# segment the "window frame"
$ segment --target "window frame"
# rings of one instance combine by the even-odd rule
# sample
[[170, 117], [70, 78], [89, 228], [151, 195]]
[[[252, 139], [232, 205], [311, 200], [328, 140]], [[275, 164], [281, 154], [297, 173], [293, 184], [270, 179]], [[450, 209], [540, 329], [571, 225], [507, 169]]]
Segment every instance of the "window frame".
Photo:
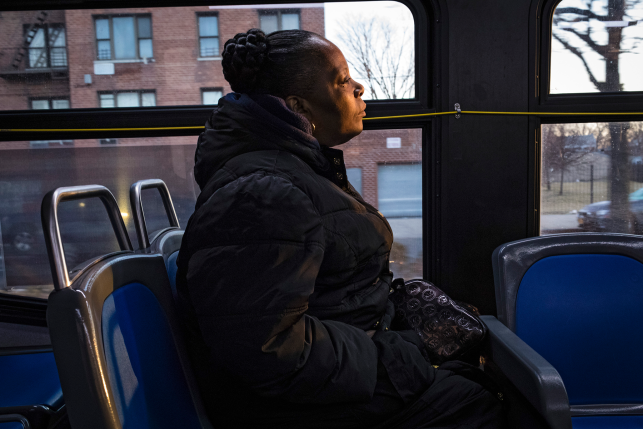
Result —
[[549, 94], [551, 57], [553, 15], [556, 8], [563, 0], [539, 0], [532, 3], [529, 24], [529, 81], [532, 91], [529, 100], [529, 111], [534, 112], [576, 112], [586, 114], [581, 116], [561, 115], [529, 116], [529, 129], [532, 136], [529, 143], [529, 173], [527, 235], [533, 237], [540, 235], [541, 171], [541, 125], [561, 123], [626, 122], [643, 120], [643, 117], [628, 115], [612, 115], [608, 116], [592, 115], [590, 113], [602, 113], [639, 112], [643, 99], [643, 92]]
[[[69, 96], [49, 96], [43, 97], [39, 96], [37, 97], [29, 97], [28, 100], [29, 109], [39, 111], [60, 110], [66, 110], [71, 109], [71, 101]], [[47, 100], [49, 104], [49, 109], [34, 109], [32, 101], [40, 101], [42, 100]], [[68, 101], [70, 107], [65, 109], [55, 109], [52, 102], [57, 100], [64, 100]]]
[[[377, 184], [378, 206], [378, 210], [380, 210], [381, 212], [380, 203], [381, 196], [380, 191], [380, 177], [381, 167], [409, 166], [419, 166], [420, 170], [421, 192], [420, 191], [421, 199], [421, 205], [423, 207], [424, 194], [424, 190], [423, 173], [424, 165], [421, 163], [405, 161], [403, 162], [377, 162]], [[384, 214], [385, 217], [393, 219], [406, 218], [413, 218], [422, 217], [424, 211], [422, 207], [420, 216], [396, 216], [388, 215]]]
[[[155, 89], [143, 89], [139, 90], [117, 90], [97, 91], [98, 105], [100, 109], [124, 109], [128, 108], [133, 109], [140, 109], [142, 106], [142, 95], [148, 93], [153, 93], [155, 97], [155, 106], [144, 106], [147, 107], [155, 107], [157, 99]], [[119, 107], [117, 104], [117, 93], [136, 93], [138, 96], [139, 106], [129, 107]], [[101, 107], [101, 95], [105, 95], [107, 94], [112, 94], [114, 97], [114, 107]]]
[[[198, 52], [197, 59], [216, 59], [221, 58], [222, 52], [220, 28], [219, 13], [217, 12], [196, 12], [196, 28], [197, 48]], [[199, 17], [217, 17], [217, 27], [218, 31], [217, 36], [200, 36], [200, 24]], [[218, 53], [217, 55], [207, 56], [201, 56], [201, 39], [207, 39], [213, 38], [217, 38]]]
[[[30, 129], [37, 123], [39, 128], [66, 129], [81, 129], [73, 132], [43, 133], [25, 131], [14, 133], [0, 134], [0, 141], [35, 140], [46, 138], [53, 140], [66, 139], [82, 139], [156, 137], [198, 135], [202, 130], [140, 130], [140, 128], [153, 128], [202, 126], [212, 112], [212, 106], [195, 105], [157, 106], [151, 107], [125, 108], [86, 108], [60, 111], [52, 110], [15, 110], [0, 111], [0, 127]], [[451, 109], [447, 91], [441, 90], [448, 87], [448, 18], [441, 0], [397, 0], [411, 10], [414, 20], [415, 76], [415, 98], [403, 100], [367, 100], [369, 117], [424, 114]], [[423, 229], [424, 277], [432, 281], [439, 281], [441, 252], [440, 235], [440, 145], [445, 132], [443, 128], [447, 117], [424, 117], [392, 119], [364, 123], [364, 130], [417, 128], [422, 131], [422, 180], [431, 186], [423, 186]], [[50, 9], [96, 9], [104, 7], [99, 0], [62, 0], [46, 6]], [[122, 8], [179, 6], [174, 0], [157, 5], [150, 4], [147, 0], [114, 0], [108, 7]], [[5, 5], [2, 10], [11, 11], [41, 10], [43, 4], [37, 3], [16, 4]], [[46, 305], [46, 300], [15, 296], [5, 298], [22, 302], [35, 301]], [[110, 14], [97, 14], [92, 17], [94, 21], [94, 45], [97, 50], [95, 19]], [[87, 123], [98, 129], [119, 128], [111, 131], [87, 131]], [[274, 2], [260, 0], [260, 4], [270, 5]], [[198, 4], [205, 6], [213, 5], [199, 0]], [[110, 36], [113, 32], [110, 19]], [[0, 301], [6, 296], [0, 293]], [[119, 62], [113, 59], [104, 62]], [[111, 47], [114, 37], [110, 37]]]
[[[154, 42], [152, 18], [152, 13], [132, 13], [130, 14], [104, 14], [92, 15], [94, 31], [93, 35], [95, 51], [96, 53], [94, 61], [116, 62], [121, 61], [141, 61], [145, 59], [140, 54], [140, 40], [152, 40], [152, 57], [144, 57], [149, 60], [154, 59]], [[134, 17], [135, 46], [136, 56], [133, 58], [115, 58], [114, 32], [113, 27], [113, 17], [123, 18], [124, 17]], [[96, 28], [96, 21], [100, 19], [108, 19], [110, 36], [109, 39], [98, 39]], [[150, 19], [150, 37], [140, 37], [138, 19], [142, 17], [146, 17]], [[100, 58], [98, 46], [100, 41], [105, 41], [109, 40], [110, 44], [110, 59]]]
[[[551, 58], [553, 14], [558, 5], [565, 0], [540, 0], [532, 5], [532, 18], [530, 22], [530, 52], [536, 52], [536, 55], [530, 55], [530, 74], [529, 78], [534, 88], [534, 96], [530, 98], [530, 110], [542, 112], [623, 112], [640, 110], [641, 102], [643, 102], [643, 91], [612, 93], [577, 93], [549, 94], [551, 75]], [[583, 122], [595, 122], [593, 121], [579, 121]]]
[[222, 98], [225, 94], [223, 92], [223, 88], [221, 87], [202, 87], [204, 88], [200, 88], [201, 98], [202, 105], [208, 106], [212, 106], [217, 104], [204, 104], [204, 93], [207, 92], [212, 92], [216, 91], [221, 92], [222, 96]]
[[[44, 40], [45, 46], [42, 48], [33, 48], [29, 46], [27, 47], [26, 64], [26, 70], [37, 70], [60, 69], [68, 69], [69, 65], [68, 59], [66, 26], [65, 23], [45, 23], [40, 27], [44, 32]], [[30, 53], [32, 49], [44, 49], [47, 54], [47, 65], [44, 67], [33, 67], [29, 65]], [[65, 33], [65, 46], [54, 46], [50, 45], [49, 28], [62, 27]], [[64, 49], [65, 57], [65, 66], [52, 66], [52, 49]], [[27, 32], [30, 27], [30, 24], [23, 24], [23, 35]]]
[[278, 27], [276, 31], [281, 31], [283, 27], [282, 20], [282, 14], [286, 13], [287, 14], [297, 14], [299, 18], [299, 29], [301, 29], [301, 9], [297, 8], [271, 9], [262, 9], [258, 8], [257, 13], [258, 11], [259, 23], [259, 28], [261, 28], [261, 15], [277, 15], [277, 27]]

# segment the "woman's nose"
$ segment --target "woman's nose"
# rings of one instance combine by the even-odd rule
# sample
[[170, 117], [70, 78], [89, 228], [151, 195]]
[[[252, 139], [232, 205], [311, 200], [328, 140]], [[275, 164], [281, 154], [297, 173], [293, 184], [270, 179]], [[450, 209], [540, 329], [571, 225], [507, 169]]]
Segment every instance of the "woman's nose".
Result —
[[360, 97], [363, 95], [364, 91], [364, 86], [361, 84], [357, 82], [354, 83], [356, 83], [356, 87], [354, 91], [355, 95], [356, 98]]

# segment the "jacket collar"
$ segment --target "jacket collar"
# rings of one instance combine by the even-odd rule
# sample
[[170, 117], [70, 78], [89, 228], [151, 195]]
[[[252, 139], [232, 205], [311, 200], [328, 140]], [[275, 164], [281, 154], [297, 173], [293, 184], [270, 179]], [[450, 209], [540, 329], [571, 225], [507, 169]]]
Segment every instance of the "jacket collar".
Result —
[[292, 153], [308, 164], [321, 175], [329, 169], [330, 165], [328, 158], [322, 153], [322, 148], [310, 132], [310, 125], [304, 117], [289, 110], [284, 100], [265, 95], [258, 97], [259, 103], [246, 94], [231, 93], [222, 98], [206, 124], [206, 130], [200, 135], [195, 155], [195, 179], [202, 190], [212, 176], [232, 158], [245, 153], [262, 150], [284, 150]]

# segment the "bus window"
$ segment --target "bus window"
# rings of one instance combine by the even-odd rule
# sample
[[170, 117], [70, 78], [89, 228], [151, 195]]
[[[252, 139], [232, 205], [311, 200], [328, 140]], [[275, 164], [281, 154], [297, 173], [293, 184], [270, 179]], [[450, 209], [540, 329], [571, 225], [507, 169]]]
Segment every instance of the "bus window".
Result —
[[[46, 298], [53, 288], [40, 219], [40, 205], [43, 197], [49, 190], [62, 186], [100, 184], [109, 188], [115, 196], [133, 244], [136, 246], [136, 238], [129, 200], [129, 186], [141, 179], [158, 178], [164, 180], [170, 191], [180, 224], [184, 227], [194, 209], [198, 188], [193, 178], [194, 153], [197, 136], [173, 137], [71, 140], [65, 145], [50, 140], [46, 145], [33, 145], [28, 141], [0, 143], [0, 211], [1, 247], [4, 252], [3, 261], [6, 283], [0, 292], [35, 296]], [[69, 269], [95, 256], [119, 250], [102, 204], [95, 200], [62, 203], [59, 210], [61, 230], [67, 264]], [[144, 191], [143, 200], [149, 234], [169, 225], [160, 198], [154, 195], [155, 190]]]
[[395, 1], [368, 2], [314, 3], [221, 6], [153, 7], [114, 10], [96, 9], [3, 12], [2, 47], [0, 51], [0, 110], [100, 108], [139, 108], [161, 106], [216, 104], [219, 98], [231, 90], [221, 70], [222, 51], [225, 42], [236, 34], [257, 26], [268, 32], [285, 29], [303, 29], [323, 35], [340, 47], [352, 69], [352, 77], [366, 85], [365, 99], [415, 99], [414, 21], [410, 9]]
[[365, 201], [377, 208], [387, 219], [393, 231], [394, 241], [390, 259], [391, 270], [399, 277], [410, 278], [422, 278], [423, 271], [422, 258], [423, 254], [422, 241], [422, 189], [421, 185], [422, 169], [422, 131], [418, 129], [395, 129], [393, 130], [367, 130], [348, 143], [339, 147], [344, 151], [348, 177], [355, 188], [350, 176], [356, 177], [357, 172], [351, 173], [352, 169], [358, 169], [361, 193]]
[[542, 124], [541, 194], [540, 221], [541, 235], [564, 232], [602, 232], [643, 233], [643, 122], [611, 122], [601, 123]]
[[628, 1], [613, 2], [606, 0], [564, 0], [558, 4], [553, 16], [551, 48], [551, 74], [550, 93], [611, 93], [625, 91], [643, 91], [643, 81], [640, 77], [640, 71], [643, 67], [643, 46], [640, 42], [643, 32], [643, 3]]
[[[197, 136], [175, 137], [70, 140], [64, 145], [50, 142], [45, 146], [28, 142], [0, 142], [0, 223], [6, 282], [1, 292], [35, 296], [46, 298], [52, 289], [50, 272], [40, 220], [40, 203], [45, 193], [57, 187], [97, 183], [106, 186], [114, 193], [133, 244], [137, 243], [129, 202], [129, 186], [137, 180], [160, 177], [168, 185], [181, 227], [185, 227], [192, 212], [199, 190], [193, 178], [194, 153]], [[418, 129], [367, 130], [340, 148], [344, 151], [348, 177], [366, 201], [383, 212], [389, 219], [395, 238], [390, 267], [399, 277], [422, 277], [422, 232], [421, 189], [422, 131]], [[61, 232], [69, 269], [93, 257], [119, 250], [106, 215], [99, 201], [88, 201], [62, 203], [60, 210]], [[161, 200], [156, 190], [145, 190], [142, 196], [149, 235], [169, 225]], [[403, 196], [390, 194], [393, 189], [405, 189]]]

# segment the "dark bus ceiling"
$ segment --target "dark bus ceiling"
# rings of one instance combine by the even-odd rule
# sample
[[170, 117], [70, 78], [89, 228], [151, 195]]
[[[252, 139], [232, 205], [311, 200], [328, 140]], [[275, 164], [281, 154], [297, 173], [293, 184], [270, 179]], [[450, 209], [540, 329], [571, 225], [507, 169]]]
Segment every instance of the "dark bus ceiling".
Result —
[[[366, 129], [425, 127], [423, 176], [425, 277], [434, 282], [453, 297], [473, 303], [485, 314], [495, 314], [494, 286], [491, 262], [492, 251], [500, 244], [538, 234], [539, 138], [540, 118], [535, 116], [464, 115], [458, 120], [453, 115], [365, 123]], [[458, 102], [464, 110], [532, 112], [579, 112], [640, 111], [643, 104], [642, 94], [551, 96], [547, 94], [550, 18], [557, 1], [520, 0], [471, 1], [467, 0], [405, 1], [415, 16], [418, 100], [395, 102], [369, 102], [368, 116], [379, 116], [448, 111]], [[85, 109], [63, 114], [54, 111], [31, 113], [0, 113], [0, 128], [85, 128], [179, 126], [203, 125], [211, 108], [195, 107], [142, 108], [135, 116], [125, 112]], [[204, 2], [150, 1], [58, 1], [28, 0], [19, 2], [3, 2], [2, 10], [143, 7], [231, 4], [219, 1]], [[597, 122], [598, 117], [546, 117], [542, 122]], [[113, 137], [179, 134], [148, 132], [101, 132], [101, 138]], [[30, 139], [35, 134], [26, 134], [0, 137], [5, 140]], [[86, 133], [76, 138], [96, 137], [96, 133]], [[633, 120], [614, 116], [610, 120]], [[255, 4], [263, 2], [252, 1], [235, 3]]]

